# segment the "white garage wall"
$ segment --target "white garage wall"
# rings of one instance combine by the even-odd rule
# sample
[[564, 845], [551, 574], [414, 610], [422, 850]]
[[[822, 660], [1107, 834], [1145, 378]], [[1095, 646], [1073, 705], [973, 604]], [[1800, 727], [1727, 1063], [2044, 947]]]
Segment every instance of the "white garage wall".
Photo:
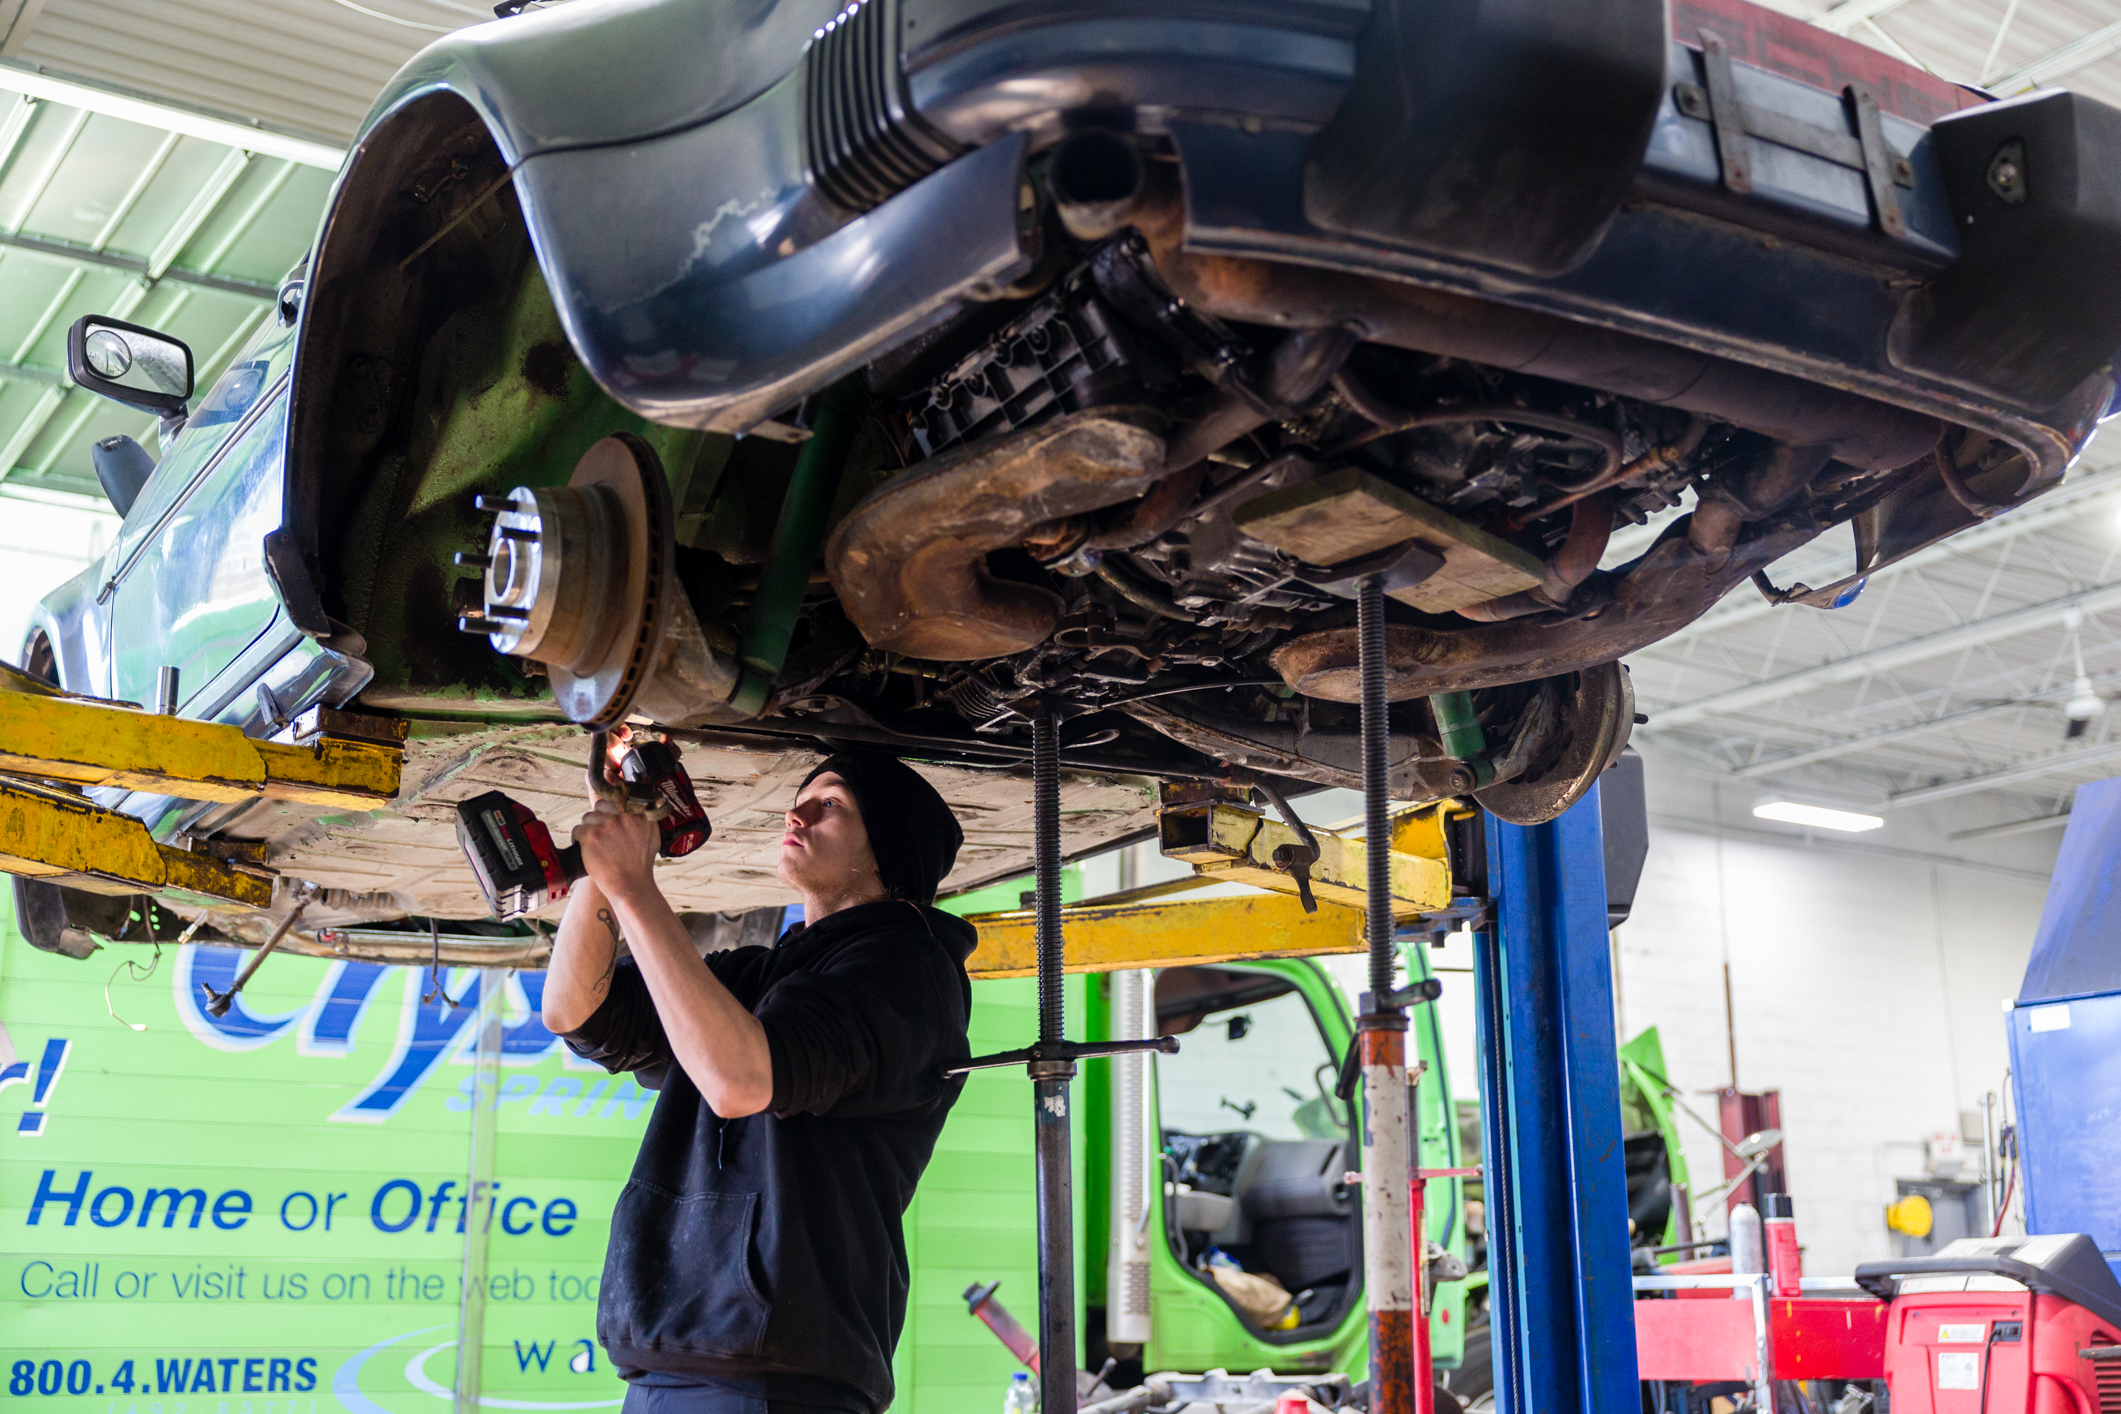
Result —
[[[1922, 1176], [1926, 1135], [1959, 1128], [1960, 1110], [1977, 1109], [1984, 1092], [2003, 1093], [2007, 1059], [2002, 1001], [2018, 992], [2061, 832], [1953, 842], [1952, 832], [1991, 822], [1979, 799], [1893, 815], [1884, 829], [1858, 836], [1805, 831], [1751, 818], [1760, 790], [1694, 774], [1650, 745], [1646, 750], [1651, 847], [1632, 917], [1615, 935], [1619, 1037], [1658, 1027], [1671, 1078], [1697, 1113], [1714, 1123], [1717, 1090], [1730, 1082], [1731, 1029], [1726, 1023], [1722, 967], [1730, 963], [1740, 1088], [1781, 1090], [1786, 1166], [1808, 1273], [1834, 1276], [1891, 1253], [1882, 1208], [1895, 1197], [1894, 1178]], [[1437, 1007], [1457, 1098], [1477, 1098], [1470, 939], [1459, 934], [1431, 958], [1447, 988]], [[1717, 1140], [1684, 1120], [1685, 1153], [1697, 1193], [1723, 1181]], [[1360, 811], [1354, 792], [1322, 792], [1297, 803], [1312, 823], [1342, 822]], [[1143, 884], [1185, 872], [1147, 846], [1136, 846], [1126, 881]], [[1116, 854], [1085, 862], [1086, 895], [1121, 886]], [[1352, 998], [1364, 983], [1361, 957], [1320, 959]], [[1706, 1236], [1724, 1232], [1722, 1205], [1696, 1209]]]
[[[1965, 817], [1896, 819], [1883, 830], [1857, 837], [1779, 829], [1749, 818], [1755, 788], [1734, 797], [1673, 770], [1651, 754], [1651, 849], [1632, 919], [1618, 931], [1619, 1017], [1624, 1037], [1657, 1025], [1672, 1079], [1701, 1114], [1715, 1120], [1715, 1089], [1729, 1083], [1734, 1030], [1740, 1089], [1780, 1089], [1787, 1172], [1809, 1273], [1832, 1275], [1890, 1253], [1882, 1211], [1899, 1176], [1921, 1176], [1925, 1135], [1959, 1128], [1959, 1111], [1977, 1108], [1984, 1092], [2003, 1092], [2007, 1061], [2002, 1001], [2017, 992], [2041, 909], [2057, 835], [1954, 846], [1948, 835]], [[1716, 1140], [1689, 1123], [1685, 1152], [1697, 1192], [1722, 1181]], [[1726, 1025], [1722, 970], [1730, 964], [1735, 1026]], [[1724, 1230], [1720, 1203], [1698, 1214], [1710, 1234]]]
[[31, 610], [40, 599], [102, 555], [120, 523], [114, 514], [80, 498], [24, 490], [0, 495], [0, 659], [16, 664]]

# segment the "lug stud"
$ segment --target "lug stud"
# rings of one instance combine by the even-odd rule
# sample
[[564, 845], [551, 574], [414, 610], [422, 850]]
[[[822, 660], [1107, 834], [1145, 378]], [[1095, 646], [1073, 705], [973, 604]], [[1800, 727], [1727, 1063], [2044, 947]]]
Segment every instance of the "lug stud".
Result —
[[467, 552], [457, 552], [453, 557], [454, 564], [461, 567], [468, 567], [483, 570], [490, 568], [492, 561], [488, 556]]
[[493, 513], [509, 512], [517, 509], [517, 503], [510, 497], [492, 497], [481, 494], [475, 498], [475, 508], [482, 512]]
[[460, 632], [482, 636], [487, 636], [499, 630], [501, 625], [485, 616], [468, 615], [457, 618], [457, 628]]
[[536, 543], [539, 539], [539, 534], [537, 530], [533, 529], [514, 527], [500, 527], [498, 533], [505, 539], [519, 542]]

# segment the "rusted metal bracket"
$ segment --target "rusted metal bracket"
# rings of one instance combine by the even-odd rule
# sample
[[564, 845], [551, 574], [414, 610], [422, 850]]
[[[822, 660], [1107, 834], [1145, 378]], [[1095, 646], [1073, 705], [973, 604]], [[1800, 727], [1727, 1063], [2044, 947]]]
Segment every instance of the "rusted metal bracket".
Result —
[[1726, 42], [1714, 31], [1703, 29], [1700, 33], [1703, 46], [1707, 84], [1708, 115], [1714, 129], [1724, 185], [1733, 193], [1746, 194], [1752, 191], [1750, 154], [1745, 126], [1745, 113], [1736, 92], [1735, 78]]
[[1854, 129], [1853, 134], [1745, 104], [1738, 95], [1735, 70], [1726, 41], [1713, 30], [1700, 30], [1706, 86], [1685, 82], [1675, 85], [1674, 100], [1682, 115], [1711, 123], [1724, 187], [1736, 194], [1753, 191], [1751, 139], [1758, 139], [1828, 161], [1864, 174], [1879, 229], [1890, 237], [1904, 238], [1907, 228], [1897, 189], [1916, 185], [1912, 163], [1894, 150], [1884, 136], [1876, 92], [1864, 84], [1849, 84], [1843, 91]]
[[[1231, 801], [1166, 806], [1159, 814], [1159, 842], [1163, 855], [1189, 863], [1198, 875], [1221, 882], [1239, 882], [1276, 892], [1313, 895], [1319, 903], [1359, 910], [1366, 905], [1365, 845], [1358, 832], [1311, 829], [1308, 841], [1291, 826]], [[1397, 812], [1393, 818], [1389, 892], [1395, 921], [1433, 913], [1451, 906], [1450, 873], [1441, 825], [1435, 822], [1444, 806], [1434, 803]], [[1305, 864], [1301, 878], [1291, 866], [1295, 859], [1316, 852]]]
[[1896, 239], [1906, 235], [1906, 223], [1895, 188], [1895, 156], [1884, 138], [1877, 95], [1868, 85], [1849, 84], [1844, 92], [1853, 106], [1865, 173], [1880, 230]]

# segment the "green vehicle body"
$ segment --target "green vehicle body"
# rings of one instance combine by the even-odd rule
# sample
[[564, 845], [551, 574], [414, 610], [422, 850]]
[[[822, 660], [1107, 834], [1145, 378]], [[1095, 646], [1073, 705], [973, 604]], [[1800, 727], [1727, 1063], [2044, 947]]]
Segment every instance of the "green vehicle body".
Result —
[[[968, 1313], [961, 1293], [970, 1285], [1001, 1279], [998, 1296], [1029, 1329], [1036, 1325], [1036, 1270], [1031, 1203], [1033, 1151], [1027, 1083], [1011, 1071], [977, 1076], [954, 1112], [907, 1218], [913, 1260], [913, 1310], [900, 1351], [901, 1388], [913, 1389], [919, 1410], [986, 1407], [949, 1397], [950, 1369], [980, 1368], [979, 1399], [998, 1401], [1010, 1367], [1000, 1344]], [[1298, 1339], [1259, 1330], [1165, 1241], [1151, 1243], [1152, 1336], [1139, 1356], [1145, 1370], [1342, 1371], [1366, 1379], [1368, 1353], [1366, 1304], [1357, 1296], [1328, 1331]], [[1075, 1164], [1077, 1286], [1086, 1341], [1101, 1349], [1113, 1187], [1110, 1064], [1087, 1061], [1077, 1081]], [[1439, 1024], [1430, 1008], [1416, 1007], [1411, 1018], [1407, 1057], [1427, 1066], [1416, 1092], [1422, 1167], [1458, 1167], [1461, 1154]], [[1353, 1023], [1341, 991], [1322, 966], [1306, 958], [1216, 964], [1221, 970], [1254, 972], [1291, 983], [1316, 1022], [1322, 1051], [1337, 1061], [1354, 1037]], [[1017, 1046], [1036, 1028], [1030, 981], [1000, 980], [974, 984], [973, 1052]], [[1430, 1331], [1437, 1366], [1456, 1367], [1464, 1350], [1467, 1282], [1446, 1282], [1436, 1287]], [[1112, 1036], [1111, 977], [1095, 974], [1068, 979], [1070, 1033], [1097, 1040]], [[1427, 1189], [1427, 1236], [1463, 1261], [1467, 1257], [1463, 1180], [1444, 1178]], [[945, 903], [955, 913], [1014, 906], [1018, 884], [1008, 883]], [[1152, 1185], [1151, 1231], [1165, 1232], [1165, 1184]], [[1412, 977], [1430, 976], [1424, 948], [1403, 950]], [[943, 1340], [938, 1326], [956, 1326], [959, 1336]], [[1361, 1098], [1358, 1091], [1354, 1120], [1360, 1138]], [[976, 1171], [988, 1187], [963, 1182]]]
[[[1675, 1191], [1691, 1192], [1688, 1169], [1678, 1129], [1679, 1112], [1671, 1097], [1677, 1092], [1668, 1079], [1658, 1031], [1652, 1026], [1619, 1048], [1623, 1131], [1631, 1135], [1652, 1129], [1660, 1136], [1670, 1183]], [[1682, 1230], [1682, 1207], [1675, 1203], [1670, 1208], [1665, 1225], [1654, 1235], [1635, 1233], [1634, 1246], [1668, 1246], [1688, 1239], [1693, 1234]], [[1658, 1261], [1668, 1264], [1682, 1259], [1687, 1253], [1663, 1253]]]
[[[1152, 1338], [1143, 1354], [1145, 1368], [1185, 1370], [1273, 1368], [1282, 1372], [1345, 1370], [1355, 1379], [1367, 1378], [1368, 1345], [1366, 1304], [1355, 1300], [1329, 1335], [1301, 1341], [1277, 1341], [1251, 1326], [1207, 1280], [1186, 1266], [1166, 1242], [1151, 1245]], [[1415, 1008], [1408, 1035], [1409, 1062], [1419, 1060], [1428, 1067], [1415, 1091], [1423, 1168], [1458, 1167], [1459, 1149], [1438, 1025], [1432, 1010]], [[1338, 986], [1315, 962], [1299, 959], [1224, 965], [1229, 969], [1254, 971], [1290, 980], [1308, 1005], [1336, 1056], [1354, 1041], [1353, 1024]], [[1462, 1260], [1466, 1255], [1461, 1179], [1435, 1180], [1427, 1190], [1426, 1235]], [[1464, 1345], [1464, 1284], [1440, 1283], [1430, 1318], [1432, 1350], [1439, 1366], [1457, 1366]], [[1100, 1174], [1108, 1170], [1107, 1116], [1111, 1086], [1097, 1075], [1083, 1098], [1091, 1111], [1089, 1157]], [[1110, 1182], [1089, 1184], [1089, 1220], [1084, 1242], [1095, 1242], [1100, 1256], [1110, 1224]], [[1100, 1034], [1110, 1034], [1101, 1015], [1110, 988], [1093, 978], [1086, 1011]], [[1090, 1302], [1103, 1303], [1106, 1273], [1103, 1261], [1090, 1262], [1084, 1288]], [[1429, 975], [1422, 948], [1404, 949], [1415, 978]], [[1150, 1227], [1162, 1232], [1164, 1191], [1157, 1185]], [[1357, 1138], [1363, 1118], [1358, 1094]]]

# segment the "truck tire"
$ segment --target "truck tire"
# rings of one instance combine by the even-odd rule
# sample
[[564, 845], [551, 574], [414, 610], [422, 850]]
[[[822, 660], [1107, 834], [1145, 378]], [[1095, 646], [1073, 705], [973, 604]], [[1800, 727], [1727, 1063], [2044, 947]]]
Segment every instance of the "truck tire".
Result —
[[1459, 1403], [1467, 1414], [1488, 1414], [1494, 1407], [1492, 1356], [1488, 1324], [1484, 1320], [1465, 1329], [1463, 1356], [1459, 1367], [1442, 1373], [1442, 1385]]

